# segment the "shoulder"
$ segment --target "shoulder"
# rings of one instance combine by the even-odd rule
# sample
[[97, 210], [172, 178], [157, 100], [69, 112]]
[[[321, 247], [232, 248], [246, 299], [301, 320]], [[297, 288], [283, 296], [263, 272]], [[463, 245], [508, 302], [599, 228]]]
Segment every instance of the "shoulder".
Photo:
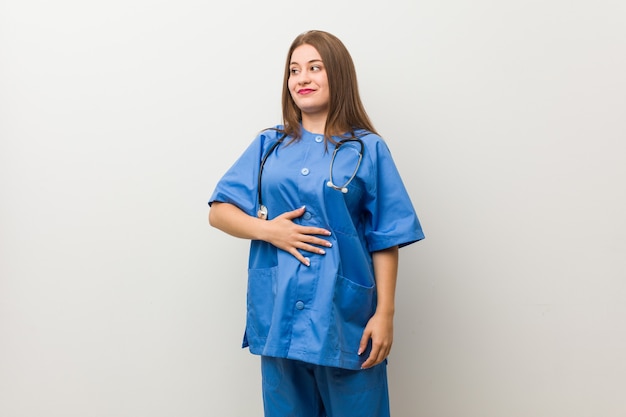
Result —
[[379, 135], [375, 133], [365, 130], [355, 131], [355, 136], [363, 142], [363, 145], [367, 152], [368, 153], [376, 155], [382, 152], [385, 153], [389, 153], [389, 149], [387, 144], [385, 140]]
[[261, 145], [270, 144], [270, 145], [278, 140], [284, 136], [284, 130], [282, 125], [275, 125], [277, 126], [270, 127], [263, 130], [258, 133], [254, 141], [260, 141]]
[[284, 134], [284, 129], [282, 125], [274, 125], [276, 126], [269, 127], [264, 129], [259, 132], [258, 136], [261, 137], [261, 136], [269, 139], [278, 138]]
[[374, 148], [382, 145], [387, 148], [386, 141], [379, 134], [363, 129], [358, 129], [353, 132], [355, 137], [363, 142], [364, 146], [370, 148]]
[[263, 151], [270, 147], [280, 139], [283, 134], [282, 126], [278, 125], [277, 126], [266, 128], [258, 132], [250, 144], [248, 149], [255, 149]]
[[371, 145], [375, 145], [382, 142], [383, 143], [385, 142], [383, 138], [377, 134], [366, 130], [359, 130], [355, 131], [355, 136], [360, 139], [365, 143], [363, 144]]
[[355, 132], [356, 137], [362, 141], [364, 149], [363, 158], [365, 163], [373, 167], [377, 167], [385, 169], [384, 167], [395, 164], [389, 147], [385, 139], [375, 133], [366, 130], [363, 130]]

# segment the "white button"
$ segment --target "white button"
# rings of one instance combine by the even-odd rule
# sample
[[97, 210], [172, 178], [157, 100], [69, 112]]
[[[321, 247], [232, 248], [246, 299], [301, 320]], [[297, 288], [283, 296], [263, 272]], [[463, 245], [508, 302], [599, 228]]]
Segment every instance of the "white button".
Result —
[[323, 140], [323, 136], [317, 136], [316, 135], [315, 140], [317, 143], [321, 143]]
[[301, 170], [301, 174], [305, 176], [309, 174], [309, 169], [307, 168], [302, 168]]
[[305, 309], [304, 308], [304, 302], [302, 301], [297, 301], [295, 305], [295, 307], [299, 310]]

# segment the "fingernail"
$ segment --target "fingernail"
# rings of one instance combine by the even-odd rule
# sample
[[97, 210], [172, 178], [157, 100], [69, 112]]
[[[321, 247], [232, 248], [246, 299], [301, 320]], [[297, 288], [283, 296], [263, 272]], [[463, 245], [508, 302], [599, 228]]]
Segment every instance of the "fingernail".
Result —
[[363, 351], [360, 347], [357, 353], [358, 357], [359, 356], [363, 353]]
[[328, 247], [332, 247], [332, 243], [330, 242], [326, 242], [326, 246]]
[[326, 253], [323, 249], [320, 249], [319, 252], [319, 254], [323, 254], [322, 255]]

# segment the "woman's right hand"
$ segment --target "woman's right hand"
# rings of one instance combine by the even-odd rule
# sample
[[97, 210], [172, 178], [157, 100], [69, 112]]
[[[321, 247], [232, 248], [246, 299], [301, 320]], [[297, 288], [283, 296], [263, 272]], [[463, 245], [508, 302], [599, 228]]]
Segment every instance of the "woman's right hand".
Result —
[[285, 213], [271, 220], [267, 221], [266, 236], [263, 240], [267, 241], [278, 248], [291, 254], [302, 263], [309, 266], [311, 262], [300, 252], [303, 251], [322, 255], [326, 253], [322, 247], [331, 247], [332, 243], [318, 236], [330, 236], [331, 232], [325, 229], [317, 227], [297, 225], [293, 220], [302, 216], [306, 212], [305, 206]]
[[322, 247], [331, 247], [332, 243], [318, 236], [330, 236], [331, 232], [323, 228], [298, 225], [292, 221], [305, 213], [305, 207], [287, 212], [271, 220], [263, 220], [245, 213], [234, 204], [217, 202], [212, 203], [209, 213], [209, 224], [229, 234], [240, 238], [265, 241], [289, 253], [305, 265], [310, 266], [309, 260], [299, 251], [321, 254], [325, 253]]

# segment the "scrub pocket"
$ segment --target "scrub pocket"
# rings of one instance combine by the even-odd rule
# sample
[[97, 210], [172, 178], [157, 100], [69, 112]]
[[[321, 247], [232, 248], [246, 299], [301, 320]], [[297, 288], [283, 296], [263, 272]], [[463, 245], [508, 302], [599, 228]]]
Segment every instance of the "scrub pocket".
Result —
[[337, 344], [337, 348], [344, 352], [356, 355], [359, 346], [363, 331], [368, 321], [374, 313], [376, 304], [376, 290], [375, 286], [364, 286], [356, 283], [338, 274], [336, 280], [333, 304], [333, 325], [330, 330], [336, 332]]
[[270, 326], [273, 313], [276, 291], [276, 280], [277, 266], [272, 268], [256, 269], [250, 269], [248, 275], [247, 304], [247, 337], [253, 340], [264, 342], [267, 337]]

